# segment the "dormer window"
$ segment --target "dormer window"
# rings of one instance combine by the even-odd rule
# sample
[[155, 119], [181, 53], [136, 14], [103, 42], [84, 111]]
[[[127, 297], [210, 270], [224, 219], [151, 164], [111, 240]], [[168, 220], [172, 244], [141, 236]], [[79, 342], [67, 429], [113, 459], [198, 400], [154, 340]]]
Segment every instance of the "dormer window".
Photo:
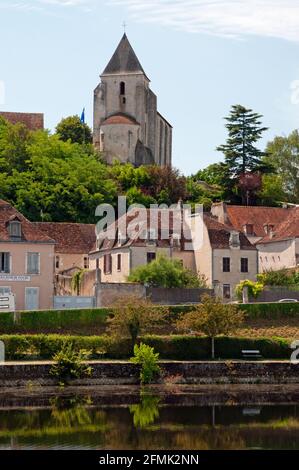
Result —
[[230, 240], [229, 242], [230, 246], [235, 247], [237, 247], [236, 248], [240, 246], [240, 240], [239, 233], [237, 232], [232, 232], [230, 235]]
[[245, 234], [250, 236], [254, 235], [254, 228], [253, 224], [247, 224], [244, 226], [244, 230]]
[[9, 232], [10, 238], [15, 239], [21, 239], [22, 232], [21, 229], [21, 222], [17, 220], [15, 220], [9, 222]]
[[272, 233], [274, 229], [274, 225], [272, 224], [265, 224], [264, 226], [264, 230], [266, 234], [268, 234]]

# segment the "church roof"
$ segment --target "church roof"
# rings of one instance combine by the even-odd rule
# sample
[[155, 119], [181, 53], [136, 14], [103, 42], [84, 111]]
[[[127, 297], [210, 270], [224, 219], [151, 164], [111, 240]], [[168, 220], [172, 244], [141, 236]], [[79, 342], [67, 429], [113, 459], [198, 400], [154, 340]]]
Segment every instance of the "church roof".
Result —
[[116, 114], [109, 117], [101, 124], [103, 125], [120, 124], [139, 125], [137, 121], [133, 118], [127, 115], [119, 113], [120, 114]]
[[146, 75], [132, 47], [128, 39], [126, 34], [124, 34], [112, 57], [104, 71], [102, 75], [129, 73], [142, 73]]

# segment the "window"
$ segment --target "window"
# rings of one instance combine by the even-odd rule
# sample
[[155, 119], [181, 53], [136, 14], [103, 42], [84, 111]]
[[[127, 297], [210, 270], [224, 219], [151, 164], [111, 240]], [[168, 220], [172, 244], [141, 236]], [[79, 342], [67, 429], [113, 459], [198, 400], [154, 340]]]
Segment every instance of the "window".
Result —
[[0, 272], [3, 273], [10, 273], [10, 253], [8, 252], [0, 252]]
[[156, 253], [152, 252], [148, 252], [147, 255], [147, 262], [148, 264], [156, 259]]
[[11, 221], [9, 224], [9, 233], [11, 238], [16, 239], [20, 239], [21, 237], [21, 224], [20, 222], [16, 220], [17, 221]]
[[132, 133], [130, 130], [128, 133], [128, 147], [130, 148], [131, 147], [132, 139]]
[[233, 232], [232, 234], [231, 232], [230, 239], [230, 245], [233, 247], [238, 247], [240, 246], [240, 242], [239, 233]]
[[104, 255], [104, 273], [107, 274], [111, 274], [112, 272], [112, 256], [111, 254], [108, 254]]
[[125, 84], [124, 82], [120, 82], [120, 95], [125, 95]]
[[89, 269], [89, 259], [88, 257], [84, 257], [83, 266], [84, 264], [84, 269]]
[[230, 272], [230, 258], [228, 257], [224, 257], [223, 260], [223, 272]]
[[254, 229], [253, 224], [246, 224], [245, 227], [245, 231], [246, 235], [254, 235]]
[[244, 273], [248, 273], [248, 258], [241, 258], [241, 272]]
[[59, 269], [60, 265], [60, 258], [61, 257], [57, 256], [55, 258], [55, 268], [58, 269]]
[[2, 296], [6, 294], [10, 294], [11, 292], [11, 287], [6, 287], [0, 286], [0, 296]]
[[231, 297], [231, 289], [229, 284], [224, 284], [223, 287], [223, 298], [226, 299], [230, 299]]
[[123, 97], [122, 99], [122, 103], [125, 104], [126, 104], [126, 97]]
[[117, 270], [120, 271], [121, 271], [122, 256], [121, 254], [117, 254]]
[[39, 274], [40, 272], [40, 254], [38, 253], [32, 252], [28, 252], [27, 255], [27, 274]]

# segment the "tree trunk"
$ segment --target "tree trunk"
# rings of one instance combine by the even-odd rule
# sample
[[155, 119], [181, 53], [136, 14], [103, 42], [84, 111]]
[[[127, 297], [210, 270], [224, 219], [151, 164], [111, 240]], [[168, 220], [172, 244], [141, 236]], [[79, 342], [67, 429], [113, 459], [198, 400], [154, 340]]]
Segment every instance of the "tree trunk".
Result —
[[212, 352], [212, 359], [215, 359], [215, 338], [213, 337], [211, 338]]

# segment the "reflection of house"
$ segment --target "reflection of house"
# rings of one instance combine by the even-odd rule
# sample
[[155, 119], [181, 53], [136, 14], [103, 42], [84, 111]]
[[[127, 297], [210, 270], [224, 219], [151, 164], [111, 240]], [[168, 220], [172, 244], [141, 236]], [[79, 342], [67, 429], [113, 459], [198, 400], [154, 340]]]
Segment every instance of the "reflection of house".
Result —
[[53, 300], [54, 248], [54, 240], [38, 228], [35, 224], [30, 222], [14, 208], [8, 203], [4, 201], [0, 201], [0, 294], [12, 292], [15, 296], [17, 310], [24, 310], [47, 309], [52, 308]]
[[288, 209], [288, 216], [268, 234], [257, 243], [257, 247], [259, 252], [259, 263], [260, 271], [263, 272], [271, 269], [276, 270], [284, 268], [296, 267], [299, 263], [299, 207], [295, 207], [291, 209]]
[[[164, 240], [165, 220], [161, 216], [161, 209], [158, 218], [158, 228], [153, 228], [150, 224], [150, 213], [146, 210], [146, 217], [142, 220], [147, 224], [140, 224], [134, 236], [130, 237], [121, 233], [125, 218], [117, 220], [114, 237], [108, 238], [101, 235], [97, 241], [97, 250], [89, 254], [92, 259], [98, 259], [101, 272], [101, 282], [116, 283], [126, 282], [131, 271], [138, 266], [147, 264], [156, 258], [158, 254], [163, 254], [168, 257], [180, 260], [185, 267], [207, 277], [209, 286], [216, 285], [218, 295], [228, 298], [233, 297], [235, 286], [243, 279], [256, 279], [257, 269], [257, 251], [244, 234], [218, 222], [209, 216], [204, 216], [201, 228], [203, 235], [203, 243], [194, 250], [186, 238], [179, 236], [171, 219], [169, 224], [170, 228], [169, 235]], [[136, 215], [127, 217], [126, 222], [127, 229], [134, 220]], [[138, 222], [142, 219], [138, 213]]]

